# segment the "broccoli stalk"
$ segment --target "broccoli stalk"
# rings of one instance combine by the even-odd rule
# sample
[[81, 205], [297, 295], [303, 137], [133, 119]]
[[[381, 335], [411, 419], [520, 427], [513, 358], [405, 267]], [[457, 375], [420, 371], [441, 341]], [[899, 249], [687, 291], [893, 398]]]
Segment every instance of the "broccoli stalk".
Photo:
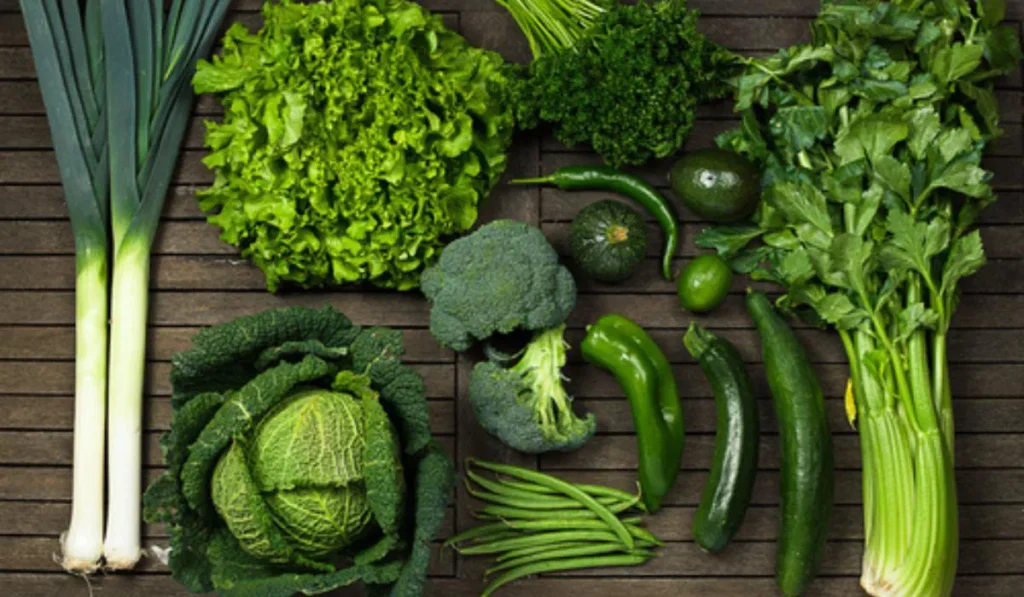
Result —
[[596, 420], [592, 414], [580, 419], [572, 410], [572, 399], [564, 387], [562, 369], [565, 364], [568, 345], [564, 339], [565, 324], [535, 334], [516, 364], [507, 369], [492, 361], [480, 363], [475, 366], [470, 379], [469, 396], [477, 419], [481, 426], [508, 446], [522, 452], [534, 454], [552, 451], [572, 451], [584, 445], [596, 432]]

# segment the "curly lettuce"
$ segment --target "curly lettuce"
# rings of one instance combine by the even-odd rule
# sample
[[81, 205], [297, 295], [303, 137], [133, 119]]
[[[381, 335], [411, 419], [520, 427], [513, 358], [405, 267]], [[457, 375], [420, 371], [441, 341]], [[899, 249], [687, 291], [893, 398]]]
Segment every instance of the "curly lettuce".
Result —
[[409, 0], [332, 0], [308, 4], [284, 0], [265, 4], [263, 29], [254, 34], [238, 23], [227, 30], [221, 55], [210, 62], [200, 62], [193, 82], [197, 93], [216, 93], [226, 112], [222, 121], [207, 121], [205, 165], [216, 173], [213, 186], [199, 194], [200, 205], [228, 241], [264, 271], [271, 292], [284, 285], [308, 288], [368, 282], [381, 287], [409, 290], [418, 287], [420, 270], [434, 262], [446, 241], [469, 230], [477, 219], [477, 208], [504, 171], [514, 126], [508, 94], [510, 69], [497, 54], [471, 47], [461, 36], [446, 29], [440, 19]]
[[[422, 593], [430, 558], [430, 543], [440, 529], [454, 484], [454, 465], [431, 435], [422, 377], [398, 360], [403, 351], [401, 333], [387, 329], [361, 329], [331, 307], [321, 310], [292, 308], [270, 311], [205, 330], [194, 339], [194, 348], [173, 357], [172, 425], [160, 442], [168, 469], [145, 491], [143, 511], [148, 522], [167, 524], [171, 539], [170, 566], [175, 578], [193, 592], [216, 592], [223, 597], [288, 597], [296, 593], [311, 595], [362, 582], [372, 594], [417, 597]], [[358, 521], [351, 521], [344, 541], [337, 541], [330, 521], [342, 515], [339, 511], [294, 510], [295, 505], [350, 503], [348, 496], [359, 496]], [[347, 425], [330, 425], [328, 434], [319, 425], [331, 415], [313, 402], [334, 408]], [[276, 448], [284, 434], [292, 433], [287, 450]], [[347, 451], [317, 444], [330, 441], [347, 446]]]

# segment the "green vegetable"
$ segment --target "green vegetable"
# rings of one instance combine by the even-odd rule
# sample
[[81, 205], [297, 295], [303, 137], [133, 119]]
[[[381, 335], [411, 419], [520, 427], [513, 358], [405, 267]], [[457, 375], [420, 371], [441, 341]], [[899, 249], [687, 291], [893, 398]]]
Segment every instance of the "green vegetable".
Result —
[[223, 122], [207, 122], [206, 143], [211, 152], [203, 162], [217, 174], [213, 186], [200, 194], [200, 204], [225, 241], [238, 247], [264, 271], [271, 291], [287, 284], [307, 288], [364, 282], [405, 291], [417, 287], [421, 270], [436, 261], [440, 250], [452, 237], [469, 231], [477, 219], [477, 208], [504, 171], [514, 123], [510, 108], [508, 68], [496, 53], [476, 49], [417, 4], [406, 0], [334, 0], [307, 4], [287, 0], [264, 4], [262, 29], [254, 35], [237, 23], [226, 33], [220, 58], [200, 66], [193, 84], [199, 93], [215, 93], [226, 109]]
[[512, 180], [509, 184], [549, 184], [565, 190], [602, 190], [616, 192], [633, 200], [645, 208], [657, 221], [662, 228], [665, 236], [662, 263], [662, 272], [664, 277], [669, 280], [673, 279], [672, 268], [672, 260], [678, 250], [679, 236], [678, 216], [673, 205], [648, 183], [639, 177], [625, 173], [610, 167], [603, 166], [586, 165], [564, 167], [548, 176], [540, 178]]
[[[515, 511], [516, 516], [495, 515], [497, 521], [467, 530], [445, 542], [463, 555], [493, 555], [496, 561], [485, 574], [503, 573], [484, 589], [483, 594], [490, 595], [506, 584], [524, 576], [550, 571], [583, 569], [607, 566], [637, 566], [655, 556], [650, 549], [664, 544], [642, 525], [642, 519], [634, 516], [620, 517], [616, 515], [639, 505], [640, 496], [631, 496], [619, 490], [597, 486], [571, 484], [550, 475], [519, 467], [469, 459], [466, 464], [468, 492], [487, 504], [482, 511], [484, 515], [492, 509], [502, 509], [502, 499], [523, 500], [525, 508]], [[560, 513], [545, 509], [554, 494], [576, 503], [578, 509]], [[626, 505], [614, 509], [605, 507], [600, 500], [605, 498], [617, 500]], [[487, 478], [473, 469], [479, 468], [494, 474], [494, 478]], [[588, 513], [590, 518], [577, 518], [576, 511]], [[595, 500], [594, 495], [604, 496]]]
[[648, 512], [656, 512], [678, 476], [684, 441], [683, 416], [675, 379], [667, 359], [647, 333], [635, 323], [620, 315], [606, 315], [590, 326], [581, 345], [583, 356], [587, 361], [610, 371], [625, 391], [632, 412], [639, 454], [639, 479], [643, 500]]
[[693, 313], [704, 313], [714, 310], [724, 302], [732, 285], [733, 274], [728, 263], [715, 254], [706, 254], [693, 259], [681, 273], [678, 284], [678, 297], [682, 308]]
[[194, 95], [188, 84], [200, 58], [208, 55], [229, 5], [229, 0], [176, 2], [165, 15], [162, 3], [128, 2], [101, 0], [101, 14], [105, 45], [108, 130], [120, 140], [110, 144], [111, 227], [114, 262], [111, 298], [107, 505], [108, 511], [104, 549], [106, 567], [113, 569], [131, 569], [142, 555], [140, 540], [140, 507], [142, 456], [142, 413], [146, 352], [150, 254], [168, 190], [191, 113]]
[[104, 475], [107, 362], [109, 203], [108, 139], [106, 121], [104, 41], [96, 26], [100, 12], [100, 0], [88, 1], [83, 12], [78, 4], [20, 0], [46, 112], [75, 242], [76, 283], [74, 468], [71, 524], [62, 539], [62, 566], [72, 573], [92, 573], [98, 569], [103, 552]]
[[674, 191], [687, 207], [699, 216], [713, 222], [732, 222], [746, 219], [752, 215], [760, 202], [761, 194], [760, 173], [756, 166], [736, 153], [715, 148], [709, 148], [688, 153], [678, 160], [670, 171], [670, 180]]
[[[101, 552], [107, 569], [131, 569], [141, 556], [139, 506], [141, 458], [141, 427], [150, 255], [164, 201], [192, 107], [193, 95], [187, 84], [198, 58], [207, 54], [230, 2], [226, 1], [174, 1], [166, 15], [163, 3], [95, 0], [80, 3], [48, 0], [21, 3], [47, 110], [61, 177], [65, 187], [76, 247], [76, 354], [76, 417], [74, 502], [71, 526], [63, 542], [65, 568], [86, 574], [98, 568]], [[109, 511], [101, 549], [103, 498], [102, 462], [108, 454], [107, 504]], [[113, 250], [113, 277], [108, 310], [109, 250]], [[106, 446], [103, 440], [105, 417], [109, 418]]]
[[1016, 69], [1022, 51], [1012, 27], [997, 25], [1002, 2], [971, 3], [966, 1], [869, 2], [826, 4], [813, 26], [814, 40], [765, 59], [751, 59], [738, 84], [737, 106], [744, 111], [742, 127], [719, 138], [721, 147], [740, 153], [763, 168], [764, 200], [753, 226], [710, 230], [699, 243], [719, 249], [739, 271], [784, 285], [780, 306], [837, 330], [847, 354], [864, 458], [865, 547], [861, 583], [869, 592], [903, 597], [944, 597], [952, 593], [958, 553], [952, 402], [946, 342], [958, 300], [958, 282], [978, 271], [986, 262], [976, 217], [995, 197], [981, 159], [986, 145], [1000, 134], [993, 80]]
[[452, 243], [444, 250], [438, 263], [423, 272], [421, 283], [423, 292], [431, 304], [430, 331], [442, 346], [458, 351], [466, 350], [477, 340], [485, 340], [498, 333], [509, 333], [516, 330], [539, 331], [556, 327], [565, 322], [576, 303], [576, 286], [571, 274], [559, 264], [558, 256], [540, 230], [525, 223], [509, 220], [498, 220], [485, 225], [470, 235]]
[[685, 143], [692, 129], [697, 105], [728, 95], [729, 53], [706, 39], [697, 29], [697, 13], [687, 9], [685, 0], [642, 0], [635, 5], [603, 0], [498, 0], [511, 13], [531, 43], [535, 59], [513, 89], [517, 120], [522, 128], [533, 128], [542, 122], [553, 123], [556, 138], [570, 146], [588, 143], [612, 166], [643, 163], [674, 154]]
[[648, 238], [645, 221], [636, 211], [618, 201], [603, 200], [586, 207], [577, 214], [573, 221], [570, 233], [570, 253], [584, 273], [596, 280], [607, 283], [616, 283], [624, 281], [632, 275], [646, 256]]
[[713, 553], [721, 552], [731, 540], [742, 524], [751, 498], [757, 470], [759, 451], [759, 419], [757, 401], [748, 372], [738, 351], [732, 343], [705, 330], [693, 322], [684, 338], [685, 347], [698, 362], [713, 391], [716, 408], [716, 424], [715, 449], [708, 480], [703, 491], [692, 527], [695, 541], [703, 549]]
[[750, 292], [747, 298], [747, 305], [761, 338], [764, 364], [779, 426], [781, 446], [781, 524], [778, 546], [776, 577], [782, 593], [788, 597], [801, 595], [815, 576], [824, 553], [833, 504], [834, 480], [831, 433], [821, 387], [803, 347], [785, 321], [776, 313], [767, 297], [760, 293]]
[[507, 369], [494, 362], [482, 362], [475, 366], [469, 380], [469, 397], [476, 418], [483, 428], [506, 445], [521, 452], [536, 454], [551, 451], [572, 451], [582, 446], [592, 438], [596, 430], [596, 421], [593, 414], [581, 419], [572, 411], [572, 399], [564, 389], [562, 369], [565, 365], [567, 345], [563, 337], [565, 325], [537, 333], [527, 346], [516, 364]]
[[222, 596], [317, 594], [359, 582], [396, 596], [415, 597], [422, 593], [430, 557], [430, 543], [439, 531], [454, 483], [454, 466], [431, 436], [422, 377], [398, 360], [403, 350], [400, 332], [384, 328], [360, 329], [331, 307], [320, 310], [289, 308], [246, 317], [200, 332], [191, 350], [174, 356], [171, 370], [173, 418], [170, 431], [161, 440], [168, 470], [147, 489], [144, 500], [147, 521], [166, 524], [171, 536], [170, 566], [175, 577], [193, 592], [215, 591]]

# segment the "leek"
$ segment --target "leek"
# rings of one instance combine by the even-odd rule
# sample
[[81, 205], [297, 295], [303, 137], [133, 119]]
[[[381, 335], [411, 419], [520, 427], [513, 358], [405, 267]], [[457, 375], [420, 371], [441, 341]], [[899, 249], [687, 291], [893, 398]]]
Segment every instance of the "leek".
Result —
[[102, 553], [104, 436], [107, 362], [107, 335], [108, 245], [107, 216], [109, 207], [103, 47], [98, 25], [99, 0], [89, 0], [83, 9], [77, 0], [20, 0], [53, 140], [53, 144], [71, 221], [76, 251], [76, 353], [74, 465], [71, 525], [62, 539], [64, 569], [78, 573], [91, 573], [99, 567]]
[[[74, 234], [76, 251], [76, 370], [74, 462], [72, 520], [63, 540], [63, 565], [68, 571], [86, 574], [96, 571], [103, 561], [110, 569], [130, 569], [140, 558], [141, 434], [150, 251], [193, 103], [191, 81], [197, 60], [209, 52], [231, 0], [173, 0], [165, 12], [163, 0], [64, 0], [21, 0]], [[106, 446], [108, 457], [108, 516], [104, 538], [103, 464]], [[113, 272], [108, 345], [108, 274], [113, 250]], [[119, 132], [113, 143], [108, 143], [107, 131]]]
[[122, 92], [107, 94], [108, 129], [124, 132], [109, 148], [111, 223], [114, 258], [111, 308], [109, 394], [108, 518], [103, 552], [108, 569], [131, 569], [141, 556], [140, 532], [142, 403], [145, 363], [150, 252], [194, 99], [191, 83], [197, 59], [208, 54], [231, 0], [175, 0], [165, 15], [163, 0], [101, 0], [102, 25], [107, 61], [106, 88]]

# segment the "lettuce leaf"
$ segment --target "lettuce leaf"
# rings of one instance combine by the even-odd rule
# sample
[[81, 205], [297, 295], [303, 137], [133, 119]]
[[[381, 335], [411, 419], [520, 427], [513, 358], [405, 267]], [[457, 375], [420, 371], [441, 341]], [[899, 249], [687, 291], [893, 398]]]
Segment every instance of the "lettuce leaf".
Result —
[[196, 92], [216, 94], [226, 110], [222, 122], [207, 121], [205, 165], [216, 173], [212, 187], [199, 194], [201, 207], [222, 231], [221, 239], [234, 245], [264, 271], [270, 291], [287, 284], [307, 288], [367, 282], [404, 291], [418, 287], [420, 271], [435, 260], [446, 241], [469, 230], [478, 218], [477, 208], [505, 170], [514, 122], [506, 96], [511, 70], [497, 54], [474, 48], [418, 5], [407, 0], [335, 0], [308, 4], [285, 0], [264, 5], [264, 28], [254, 35], [238, 23], [226, 32], [220, 57], [199, 64], [194, 81]]

